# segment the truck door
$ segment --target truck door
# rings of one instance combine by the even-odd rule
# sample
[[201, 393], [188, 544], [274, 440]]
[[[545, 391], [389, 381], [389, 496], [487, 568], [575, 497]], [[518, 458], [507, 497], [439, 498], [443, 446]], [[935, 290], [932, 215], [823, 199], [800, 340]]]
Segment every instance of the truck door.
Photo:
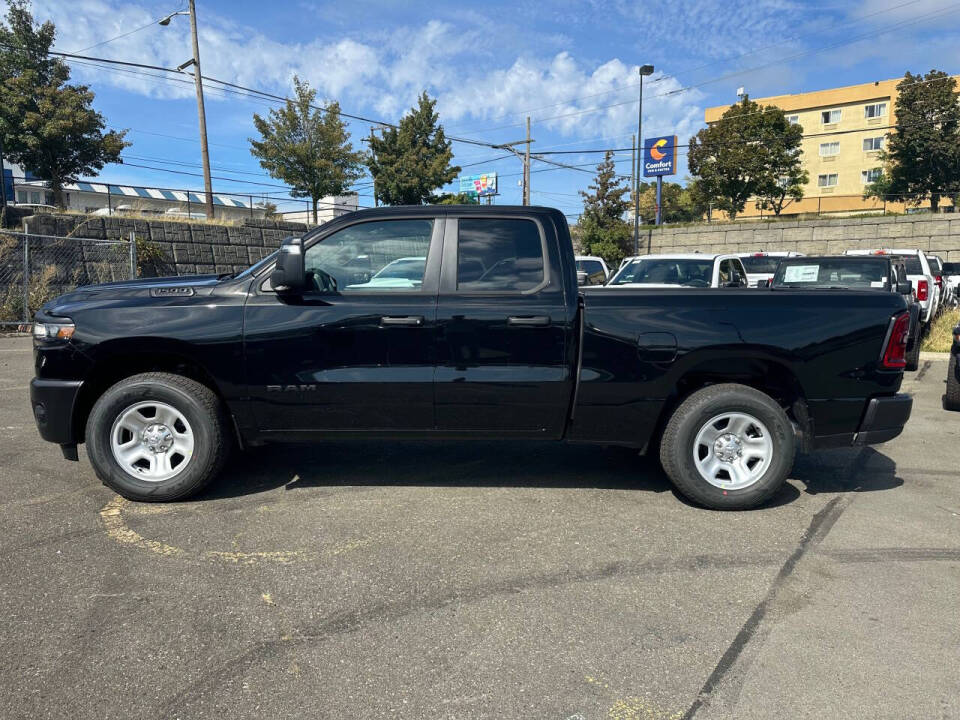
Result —
[[245, 310], [245, 351], [251, 408], [258, 426], [266, 431], [433, 431], [433, 386], [436, 306], [443, 221], [428, 217], [407, 217], [352, 223], [305, 245], [305, 267], [313, 288], [299, 297], [281, 296], [269, 289], [269, 279], [253, 286]]
[[563, 277], [553, 228], [547, 228], [535, 217], [477, 215], [447, 219], [437, 312], [438, 353], [435, 386], [437, 430], [449, 433], [487, 433], [558, 437], [562, 433], [572, 391], [571, 365], [568, 350], [573, 347], [572, 330], [575, 318], [564, 304]]

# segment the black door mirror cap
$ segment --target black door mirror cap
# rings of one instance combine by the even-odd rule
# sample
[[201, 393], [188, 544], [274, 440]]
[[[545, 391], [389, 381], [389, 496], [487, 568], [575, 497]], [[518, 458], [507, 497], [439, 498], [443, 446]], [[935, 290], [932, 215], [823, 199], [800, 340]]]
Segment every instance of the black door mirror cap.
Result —
[[276, 264], [271, 276], [270, 282], [272, 289], [279, 293], [297, 294], [302, 292], [306, 287], [306, 276], [302, 243], [302, 238], [292, 237], [284, 240], [281, 245], [278, 255]]

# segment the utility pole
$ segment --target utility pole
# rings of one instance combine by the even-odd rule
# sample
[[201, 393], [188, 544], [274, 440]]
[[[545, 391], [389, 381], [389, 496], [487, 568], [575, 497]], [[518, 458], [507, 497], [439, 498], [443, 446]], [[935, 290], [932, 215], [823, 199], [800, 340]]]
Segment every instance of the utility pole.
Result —
[[637, 135], [633, 135], [632, 140], [631, 170], [630, 183], [631, 193], [635, 193], [637, 159], [636, 152]]
[[643, 77], [651, 75], [654, 71], [653, 65], [641, 65], [638, 71], [640, 76], [640, 87], [638, 117], [637, 144], [635, 157], [636, 169], [634, 181], [634, 255], [639, 254], [639, 177], [642, 166], [641, 151], [643, 143], [642, 134], [642, 108], [643, 86]]
[[531, 125], [530, 116], [526, 117], [526, 140], [525, 147], [524, 170], [523, 205], [528, 207], [531, 203], [530, 178], [530, 161]]
[[[495, 149], [507, 150], [517, 156], [523, 164], [523, 182], [522, 205], [530, 205], [530, 143], [535, 142], [530, 135], [530, 118], [528, 115], [527, 120], [527, 128], [526, 139], [498, 145], [492, 146]], [[514, 148], [515, 146], [525, 144], [527, 149], [522, 153]]]
[[0, 209], [6, 209], [6, 195], [5, 197], [6, 190], [5, 173], [3, 155], [3, 149], [2, 136], [0, 136]]
[[188, 0], [188, 10], [175, 12], [157, 22], [162, 26], [167, 26], [175, 15], [189, 15], [191, 30], [193, 57], [176, 69], [182, 71], [192, 65], [193, 67], [198, 110], [199, 126], [205, 193], [206, 214], [208, 219], [214, 219], [214, 207], [208, 148], [205, 112], [198, 38], [195, 4], [195, 0]]
[[[370, 148], [371, 155], [373, 155], [375, 161], [375, 153], [373, 149], [374, 133], [373, 127], [371, 125], [370, 131], [370, 135], [368, 143]], [[378, 202], [376, 186], [376, 178], [377, 177], [373, 176], [373, 196], [375, 207], [378, 207]]]

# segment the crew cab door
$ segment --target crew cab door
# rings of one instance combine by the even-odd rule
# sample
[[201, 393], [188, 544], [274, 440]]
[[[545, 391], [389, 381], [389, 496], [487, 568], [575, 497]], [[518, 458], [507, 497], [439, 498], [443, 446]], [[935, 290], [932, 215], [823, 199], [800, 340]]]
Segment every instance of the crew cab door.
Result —
[[575, 316], [565, 305], [559, 254], [554, 228], [544, 226], [539, 218], [508, 215], [500, 217], [485, 214], [447, 218], [437, 313], [438, 351], [435, 388], [437, 430], [443, 433], [486, 433], [557, 437], [562, 434], [573, 388], [570, 354]]
[[437, 294], [443, 221], [428, 216], [360, 221], [305, 242], [304, 261], [313, 288], [299, 296], [280, 295], [270, 289], [268, 279], [253, 286], [245, 310], [245, 351], [249, 392], [254, 419], [262, 432], [319, 431], [328, 432], [433, 431], [433, 385]]

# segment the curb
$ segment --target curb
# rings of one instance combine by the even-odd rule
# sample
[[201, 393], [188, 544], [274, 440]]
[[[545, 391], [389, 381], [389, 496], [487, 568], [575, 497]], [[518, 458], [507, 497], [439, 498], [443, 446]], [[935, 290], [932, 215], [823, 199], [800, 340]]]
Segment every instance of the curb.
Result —
[[920, 351], [920, 360], [949, 360], [951, 354], [948, 352], [940, 352]]

